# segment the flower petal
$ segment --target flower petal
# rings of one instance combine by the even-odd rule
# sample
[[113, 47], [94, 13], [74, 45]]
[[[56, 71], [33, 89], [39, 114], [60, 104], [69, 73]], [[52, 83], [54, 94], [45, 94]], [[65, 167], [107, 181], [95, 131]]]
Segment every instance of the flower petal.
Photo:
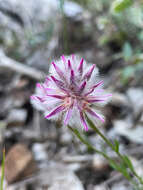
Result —
[[98, 114], [89, 108], [86, 108], [86, 111], [91, 115], [95, 117], [103, 122], [105, 121], [103, 117], [99, 114]]
[[87, 101], [90, 103], [103, 102], [106, 100], [102, 99], [88, 99]]
[[71, 55], [73, 62], [75, 58], [75, 55], [73, 53], [72, 56]]
[[64, 74], [60, 68], [53, 62], [52, 63], [52, 64], [54, 67], [56, 71], [60, 78], [65, 80]]
[[81, 76], [83, 72], [83, 63], [84, 59], [82, 58], [79, 65], [78, 70], [80, 74]]
[[49, 114], [44, 117], [47, 119], [57, 114], [65, 109], [66, 108], [62, 105], [60, 106], [59, 106], [55, 109]]
[[29, 97], [31, 98], [29, 99], [33, 100], [37, 100], [36, 96], [34, 95], [33, 95]]
[[109, 100], [107, 99], [113, 95], [111, 94], [106, 94], [104, 95], [90, 96], [87, 97], [87, 100], [89, 103], [102, 102]]
[[63, 99], [62, 100], [66, 97], [64, 96], [62, 96], [54, 94], [48, 94], [47, 96], [59, 99]]
[[44, 84], [47, 86], [48, 86], [50, 81], [51, 81], [49, 77], [46, 77]]
[[71, 70], [72, 69], [71, 62], [72, 61], [68, 60], [68, 68]]
[[58, 88], [59, 88], [65, 92], [68, 93], [68, 90], [65, 89], [65, 84], [61, 81], [57, 79], [53, 76], [51, 76], [51, 78], [54, 82]]
[[66, 59], [64, 55], [62, 55], [61, 58], [65, 64], [66, 60]]
[[41, 89], [40, 90], [43, 95], [47, 94], [46, 88], [45, 88], [43, 84], [37, 83], [36, 85], [37, 89]]
[[80, 93], [84, 90], [87, 83], [85, 80], [80, 86], [79, 89], [79, 93]]
[[75, 77], [74, 70], [71, 70], [71, 74], [70, 78], [71, 84], [75, 84]]
[[100, 82], [93, 86], [85, 95], [86, 96], [87, 96], [92, 93], [95, 89], [96, 88], [104, 83], [102, 82], [104, 81], [100, 81]]
[[70, 120], [72, 114], [73, 106], [71, 106], [68, 110], [65, 117], [64, 124], [65, 125], [67, 125], [69, 120]]
[[94, 65], [96, 64], [92, 65], [88, 72], [84, 75], [83, 79], [85, 79], [89, 80], [96, 65]]
[[80, 111], [80, 118], [86, 132], [87, 130], [88, 132], [88, 126], [86, 122], [82, 111]]

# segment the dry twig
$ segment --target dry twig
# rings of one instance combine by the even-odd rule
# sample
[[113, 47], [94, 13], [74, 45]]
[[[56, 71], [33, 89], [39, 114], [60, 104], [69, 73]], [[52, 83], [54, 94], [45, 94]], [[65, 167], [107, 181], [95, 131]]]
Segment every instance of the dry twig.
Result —
[[28, 66], [24, 64], [18, 62], [8, 57], [7, 57], [3, 51], [4, 50], [0, 50], [0, 68], [6, 68], [19, 73], [23, 75], [25, 75], [33, 79], [38, 81], [44, 79], [46, 74], [45, 73], [34, 68]]

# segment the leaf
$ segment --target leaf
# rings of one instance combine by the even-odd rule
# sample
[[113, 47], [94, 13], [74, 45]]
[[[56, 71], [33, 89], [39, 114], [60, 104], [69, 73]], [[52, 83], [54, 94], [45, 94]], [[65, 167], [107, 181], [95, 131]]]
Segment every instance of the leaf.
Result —
[[121, 172], [121, 169], [119, 165], [118, 164], [117, 165], [115, 161], [111, 160], [109, 160], [109, 162], [112, 168], [120, 172]]
[[128, 157], [129, 156], [123, 155], [122, 157], [124, 161], [125, 164], [130, 168], [133, 173], [134, 171], [134, 167], [131, 161]]
[[127, 169], [124, 164], [121, 164], [121, 172], [125, 178], [126, 177], [129, 181], [131, 178], [131, 177]]
[[1, 173], [2, 171], [1, 178], [0, 190], [3, 190], [3, 185], [4, 179], [4, 175], [5, 161], [5, 147], [3, 150], [3, 157], [2, 164], [2, 168]]
[[89, 142], [82, 137], [80, 133], [76, 128], [73, 128], [69, 126], [68, 127], [76, 136], [81, 142], [87, 146], [89, 150], [95, 150], [89, 143]]
[[123, 11], [129, 7], [133, 4], [133, 0], [115, 0], [112, 4], [111, 9], [116, 13], [122, 12]]
[[114, 146], [116, 152], [119, 152], [119, 143], [116, 139], [114, 142], [115, 145]]
[[129, 61], [131, 58], [133, 54], [133, 51], [130, 43], [128, 42], [126, 42], [123, 47], [123, 56], [125, 60], [125, 61]]
[[124, 164], [124, 163], [117, 164], [114, 160], [109, 160], [109, 162], [112, 168], [118, 171], [118, 172], [122, 173], [123, 176], [129, 180], [131, 179], [131, 177], [128, 172]]
[[112, 149], [114, 150], [114, 145], [110, 142], [111, 141], [107, 139], [106, 136], [103, 135], [100, 131], [94, 124], [86, 114], [85, 113], [85, 117], [88, 124], [102, 139], [107, 143], [105, 144], [108, 144], [111, 148]]
[[68, 127], [76, 136], [81, 142], [87, 146], [88, 150], [94, 151], [95, 152], [101, 155], [106, 158], [106, 159], [110, 161], [111, 160], [109, 156], [108, 158], [108, 154], [107, 156], [106, 153], [103, 152], [99, 150], [98, 150], [91, 145], [84, 137], [83, 139], [83, 135], [82, 137], [80, 133], [76, 128], [72, 128], [72, 127], [68, 125]]

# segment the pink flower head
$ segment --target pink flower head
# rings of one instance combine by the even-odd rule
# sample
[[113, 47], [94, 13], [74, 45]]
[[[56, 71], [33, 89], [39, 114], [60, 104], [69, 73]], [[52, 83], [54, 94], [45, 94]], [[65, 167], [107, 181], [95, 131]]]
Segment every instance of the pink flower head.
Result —
[[36, 94], [31, 96], [31, 100], [37, 109], [44, 111], [45, 117], [47, 119], [58, 119], [62, 117], [64, 125], [68, 125], [75, 126], [79, 125], [83, 126], [86, 131], [88, 130], [88, 126], [85, 119], [85, 112], [92, 120], [99, 120], [104, 122], [104, 118], [99, 112], [99, 107], [102, 103], [106, 103], [111, 94], [104, 94], [102, 87], [103, 81], [98, 81], [97, 78], [98, 70], [95, 64], [90, 65], [92, 66], [87, 65], [83, 59], [79, 59], [73, 55], [68, 57], [62, 56], [60, 61], [56, 61], [51, 63], [50, 70], [49, 69], [50, 74], [41, 85], [39, 82], [36, 87]]

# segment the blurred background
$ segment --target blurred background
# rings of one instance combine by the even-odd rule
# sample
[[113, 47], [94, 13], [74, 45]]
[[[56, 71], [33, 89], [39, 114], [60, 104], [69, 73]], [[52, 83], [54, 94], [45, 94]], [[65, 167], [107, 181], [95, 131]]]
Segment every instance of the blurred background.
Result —
[[[73, 53], [83, 58], [89, 62], [94, 63], [99, 67], [101, 77], [104, 79], [105, 89], [113, 94], [112, 101], [105, 106], [104, 113], [106, 120], [105, 124], [99, 128], [109, 139], [120, 141], [120, 152], [128, 154], [139, 174], [143, 176], [143, 51], [143, 4], [142, 0], [135, 1], [129, 0], [32, 0], [25, 1], [16, 0], [0, 0], [0, 161], [3, 157], [2, 152], [4, 145], [6, 152], [4, 185], [4, 189], [11, 190], [121, 190], [133, 190], [129, 183], [118, 173], [114, 171], [104, 159], [98, 155], [91, 152], [73, 136], [67, 128], [58, 126], [53, 122], [45, 120], [42, 114], [33, 108], [30, 102], [30, 95], [35, 91], [35, 85], [37, 81], [43, 81], [48, 72], [49, 66], [52, 60], [59, 58], [62, 54], [69, 55]], [[98, 136], [90, 129], [86, 134], [93, 145], [97, 148], [105, 151], [112, 157], [116, 157]]]

